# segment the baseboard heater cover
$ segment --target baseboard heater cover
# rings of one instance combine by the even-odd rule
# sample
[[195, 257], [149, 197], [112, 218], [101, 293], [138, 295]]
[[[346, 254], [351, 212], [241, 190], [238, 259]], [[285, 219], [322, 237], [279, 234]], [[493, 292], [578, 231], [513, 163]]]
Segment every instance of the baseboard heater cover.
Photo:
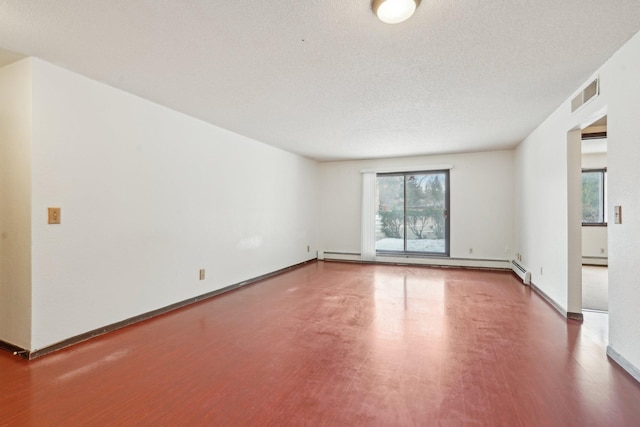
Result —
[[517, 276], [521, 278], [521, 279], [525, 285], [530, 285], [531, 283], [531, 272], [527, 271], [522, 265], [517, 262], [514, 258], [511, 262], [511, 267], [513, 271]]
[[509, 259], [492, 259], [470, 258], [440, 257], [413, 257], [409, 255], [405, 255], [377, 254], [374, 261], [363, 261], [360, 253], [355, 252], [337, 251], [318, 251], [318, 259], [324, 261], [333, 261], [350, 262], [366, 264], [410, 265], [438, 267], [471, 268], [505, 270], [510, 270]]

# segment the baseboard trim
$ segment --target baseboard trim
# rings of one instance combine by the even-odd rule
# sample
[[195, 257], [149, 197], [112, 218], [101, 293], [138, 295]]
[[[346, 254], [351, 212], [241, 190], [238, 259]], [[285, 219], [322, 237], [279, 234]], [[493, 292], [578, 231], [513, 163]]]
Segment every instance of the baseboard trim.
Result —
[[377, 255], [373, 261], [362, 261], [360, 253], [350, 252], [326, 251], [320, 251], [318, 260], [350, 262], [366, 264], [378, 264], [401, 265], [441, 267], [462, 268], [483, 269], [510, 270], [510, 264], [508, 260], [496, 259], [470, 258], [436, 257], [418, 257], [406, 255]]
[[407, 267], [431, 268], [442, 269], [461, 269], [483, 271], [493, 271], [507, 273], [509, 269], [493, 267], [466, 266], [446, 265], [437, 265], [401, 263], [369, 261], [364, 261], [360, 260], [358, 261], [330, 259], [326, 260], [318, 260], [323, 262], [352, 264], [375, 265]]
[[327, 251], [318, 251], [318, 259], [324, 261], [344, 261], [357, 262], [361, 261], [361, 254], [353, 252], [328, 251]]
[[582, 265], [591, 266], [608, 266], [608, 258], [606, 257], [582, 257]]
[[309, 260], [240, 282], [194, 297], [154, 310], [96, 329], [87, 332], [64, 340], [52, 345], [31, 351], [7, 343], [3, 346], [0, 340], [0, 348], [4, 348], [25, 359], [32, 360], [62, 349], [114, 331], [155, 317], [220, 295], [235, 290], [239, 288], [259, 282], [309, 264], [317, 262], [316, 258]]
[[611, 347], [609, 344], [606, 349], [606, 353], [609, 358], [623, 369], [630, 375], [638, 382], [640, 382], [640, 370], [630, 362]]
[[549, 305], [565, 318], [571, 320], [582, 322], [585, 319], [582, 313], [569, 312], [560, 306], [554, 299], [549, 296], [541, 289], [532, 282], [530, 284], [530, 288], [537, 294]]
[[574, 320], [579, 322], [583, 322], [584, 321], [584, 317], [583, 313], [569, 312], [567, 312], [566, 318], [570, 320]]
[[3, 350], [8, 351], [12, 353], [21, 357], [26, 358], [26, 357], [22, 356], [29, 352], [25, 349], [21, 347], [2, 340], [0, 340], [0, 350]]

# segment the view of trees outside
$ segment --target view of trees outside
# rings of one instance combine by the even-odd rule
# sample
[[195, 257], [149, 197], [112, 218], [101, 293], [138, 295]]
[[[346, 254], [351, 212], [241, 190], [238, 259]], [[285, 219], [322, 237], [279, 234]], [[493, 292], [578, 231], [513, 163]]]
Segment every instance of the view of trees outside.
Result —
[[[377, 176], [377, 195], [378, 209], [377, 216], [376, 249], [380, 250], [405, 251], [405, 237], [407, 251], [418, 252], [445, 253], [445, 217], [444, 213], [446, 201], [445, 182], [446, 178], [444, 173], [433, 173], [429, 174], [411, 174], [396, 176]], [[406, 187], [406, 202], [405, 199], [405, 185]]]
[[[377, 201], [378, 203], [376, 239], [377, 242], [385, 238], [399, 239], [403, 239], [404, 233], [404, 176], [377, 176]], [[404, 250], [404, 242], [399, 250]]]
[[605, 222], [604, 206], [605, 202], [603, 199], [604, 192], [603, 191], [605, 183], [604, 182], [605, 171], [601, 170], [597, 171], [586, 171], [582, 173], [582, 223], [601, 223]]

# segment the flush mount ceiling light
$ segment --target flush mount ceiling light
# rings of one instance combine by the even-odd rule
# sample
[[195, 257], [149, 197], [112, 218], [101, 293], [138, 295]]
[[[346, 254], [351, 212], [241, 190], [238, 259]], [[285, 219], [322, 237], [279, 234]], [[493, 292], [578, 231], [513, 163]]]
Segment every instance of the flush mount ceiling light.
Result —
[[381, 21], [391, 24], [400, 23], [410, 18], [414, 13], [421, 0], [373, 0], [372, 9]]

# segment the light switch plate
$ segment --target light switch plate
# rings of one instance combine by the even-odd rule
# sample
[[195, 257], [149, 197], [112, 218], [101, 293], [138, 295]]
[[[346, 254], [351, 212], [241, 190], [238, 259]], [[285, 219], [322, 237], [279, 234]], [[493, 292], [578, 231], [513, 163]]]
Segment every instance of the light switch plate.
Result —
[[61, 222], [61, 209], [58, 207], [51, 207], [49, 208], [48, 209], [48, 224], [60, 224]]

